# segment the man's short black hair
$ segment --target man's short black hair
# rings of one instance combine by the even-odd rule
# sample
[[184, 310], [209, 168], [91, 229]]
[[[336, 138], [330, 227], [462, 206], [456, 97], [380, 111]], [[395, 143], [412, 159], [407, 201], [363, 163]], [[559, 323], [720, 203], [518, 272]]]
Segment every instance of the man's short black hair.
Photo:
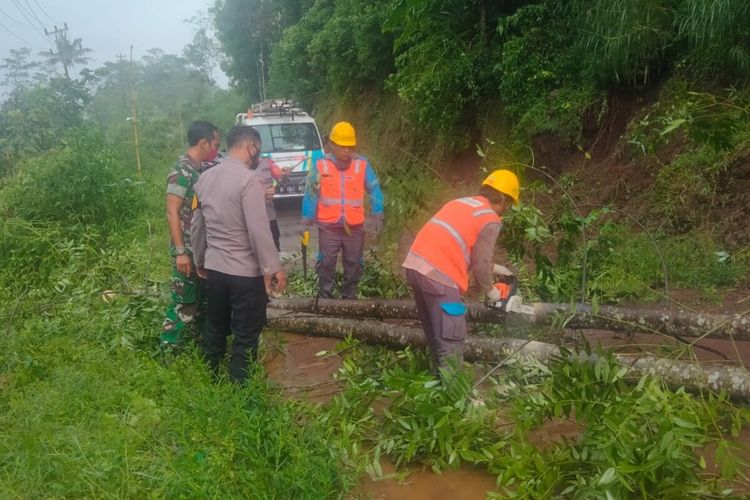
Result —
[[260, 134], [253, 127], [245, 125], [239, 125], [232, 127], [227, 136], [227, 145], [228, 149], [232, 149], [236, 145], [249, 140], [253, 141], [260, 145], [261, 141]]
[[501, 204], [505, 200], [507, 206], [509, 206], [513, 203], [513, 199], [508, 195], [497, 190], [488, 185], [482, 185], [479, 190], [479, 195], [485, 197], [492, 204]]
[[188, 131], [187, 137], [188, 139], [188, 145], [191, 147], [196, 146], [201, 139], [205, 139], [210, 142], [214, 139], [214, 134], [218, 132], [218, 128], [210, 122], [200, 120], [192, 123]]

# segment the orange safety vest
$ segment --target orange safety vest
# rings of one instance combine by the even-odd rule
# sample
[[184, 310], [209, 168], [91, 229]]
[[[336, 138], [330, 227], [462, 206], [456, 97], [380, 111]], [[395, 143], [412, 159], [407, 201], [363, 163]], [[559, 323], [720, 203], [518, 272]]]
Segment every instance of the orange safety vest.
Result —
[[365, 212], [364, 205], [366, 160], [354, 158], [346, 170], [339, 170], [331, 160], [324, 158], [317, 161], [317, 168], [319, 176], [319, 191], [317, 211], [317, 221], [324, 223], [337, 223], [343, 218], [348, 225], [362, 225], [365, 221]]
[[483, 197], [477, 196], [457, 199], [446, 203], [419, 232], [411, 248], [412, 252], [452, 280], [464, 294], [468, 289], [468, 273], [472, 250], [482, 229], [488, 224], [501, 222], [501, 218], [490, 207], [488, 200]]

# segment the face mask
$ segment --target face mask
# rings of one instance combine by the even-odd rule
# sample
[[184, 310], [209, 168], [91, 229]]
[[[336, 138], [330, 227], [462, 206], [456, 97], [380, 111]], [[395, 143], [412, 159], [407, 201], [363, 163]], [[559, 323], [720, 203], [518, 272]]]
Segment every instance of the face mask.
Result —
[[212, 148], [207, 154], [205, 158], [205, 161], [210, 162], [214, 161], [218, 155], [218, 149], [216, 148]]
[[254, 155], [256, 156], [251, 157], [249, 166], [252, 170], [256, 170], [258, 167], [260, 162], [260, 158], [259, 155]]
[[[252, 146], [255, 153], [251, 155], [250, 158], [248, 165], [251, 170], [254, 170], [258, 168], [260, 161], [260, 150], [254, 146]], [[249, 154], [249, 149], [248, 152]]]

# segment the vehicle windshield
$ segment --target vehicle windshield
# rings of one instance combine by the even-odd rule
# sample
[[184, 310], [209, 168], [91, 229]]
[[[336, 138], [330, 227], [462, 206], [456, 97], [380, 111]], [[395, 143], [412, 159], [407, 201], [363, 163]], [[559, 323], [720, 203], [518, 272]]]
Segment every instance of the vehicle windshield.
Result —
[[287, 124], [262, 124], [253, 126], [260, 134], [262, 142], [261, 153], [294, 152], [314, 150], [322, 149], [317, 131], [313, 123], [289, 123]]

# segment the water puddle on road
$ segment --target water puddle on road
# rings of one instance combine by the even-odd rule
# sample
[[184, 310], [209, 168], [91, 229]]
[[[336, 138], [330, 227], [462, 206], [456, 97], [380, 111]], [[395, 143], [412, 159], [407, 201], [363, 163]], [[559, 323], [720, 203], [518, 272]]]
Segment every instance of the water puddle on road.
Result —
[[[269, 378], [281, 386], [286, 396], [294, 399], [322, 403], [328, 402], [341, 388], [341, 384], [332, 378], [341, 366], [341, 359], [336, 356], [317, 356], [322, 351], [333, 352], [339, 340], [286, 333], [266, 335], [265, 339], [267, 352], [264, 364]], [[365, 475], [347, 498], [354, 500], [396, 500], [405, 499], [428, 500], [436, 499], [467, 500], [484, 500], [487, 491], [496, 491], [496, 477], [486, 472], [468, 467], [457, 470], [450, 470], [438, 475], [427, 469], [417, 469], [413, 471], [397, 471], [391, 463], [383, 459], [382, 466], [384, 477], [376, 480]]]
[[380, 462], [385, 477], [375, 480], [365, 475], [347, 498], [353, 500], [442, 500], [446, 499], [457, 500], [484, 500], [488, 492], [496, 491], [496, 477], [484, 471], [466, 467], [456, 470], [445, 471], [438, 475], [428, 469], [424, 470], [419, 469], [409, 474], [397, 474], [394, 465], [384, 460]]
[[321, 351], [333, 352], [339, 340], [335, 339], [318, 337], [310, 337], [298, 334], [283, 333], [278, 335], [271, 334], [266, 337], [267, 354], [264, 363], [269, 378], [281, 386], [285, 395], [294, 399], [320, 403], [326, 403], [341, 389], [341, 383], [333, 379], [333, 375], [341, 368], [341, 359], [336, 356], [318, 356]]

